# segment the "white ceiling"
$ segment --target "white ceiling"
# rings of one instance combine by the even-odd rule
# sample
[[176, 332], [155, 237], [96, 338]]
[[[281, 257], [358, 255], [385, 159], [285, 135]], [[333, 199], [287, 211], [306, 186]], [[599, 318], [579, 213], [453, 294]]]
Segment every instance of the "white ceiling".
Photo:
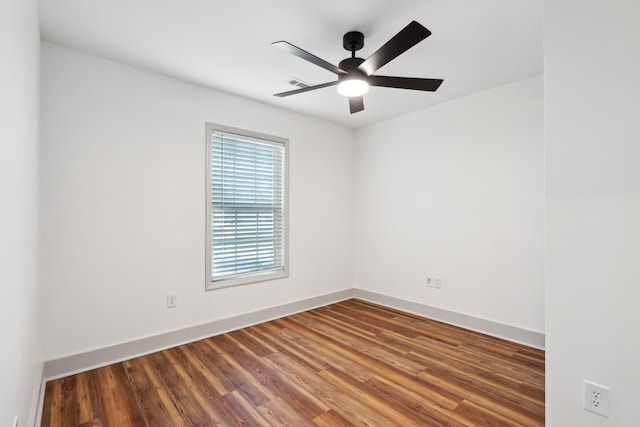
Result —
[[[41, 32], [44, 40], [162, 74], [328, 120], [354, 128], [531, 76], [542, 72], [542, 40], [543, 0], [216, 0], [40, 0]], [[382, 68], [377, 74], [444, 79], [444, 83], [436, 93], [374, 87], [364, 97], [365, 111], [350, 115], [347, 100], [331, 87], [283, 98], [274, 98], [273, 93], [295, 89], [287, 83], [293, 76], [315, 85], [335, 80], [334, 74], [271, 46], [271, 42], [285, 40], [335, 64], [350, 55], [341, 45], [344, 32], [355, 30], [365, 33], [365, 46], [357, 55], [365, 59], [413, 19], [430, 29], [432, 35]]]

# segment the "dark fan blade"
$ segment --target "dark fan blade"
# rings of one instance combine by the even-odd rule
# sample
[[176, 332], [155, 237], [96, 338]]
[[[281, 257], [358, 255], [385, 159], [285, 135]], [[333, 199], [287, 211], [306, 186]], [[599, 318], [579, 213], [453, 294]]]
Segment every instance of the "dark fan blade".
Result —
[[349, 101], [350, 113], [353, 114], [364, 110], [363, 96], [359, 96], [357, 97], [349, 97]]
[[369, 77], [369, 84], [372, 86], [388, 87], [393, 88], [429, 91], [436, 91], [443, 82], [442, 79], [409, 78], [405, 77], [399, 77], [379, 76], [373, 75]]
[[338, 84], [338, 80], [334, 82], [330, 82], [322, 84], [311, 86], [303, 88], [285, 92], [274, 94], [274, 96], [280, 97], [284, 97], [297, 94], [302, 93], [309, 91], [331, 86]]
[[384, 45], [362, 63], [358, 69], [370, 75], [377, 70], [430, 35], [430, 31], [416, 21], [413, 21], [393, 37]]
[[279, 41], [277, 42], [273, 42], [272, 45], [288, 52], [298, 57], [314, 64], [320, 67], [339, 75], [346, 74], [346, 72], [326, 61], [300, 48], [285, 41]]

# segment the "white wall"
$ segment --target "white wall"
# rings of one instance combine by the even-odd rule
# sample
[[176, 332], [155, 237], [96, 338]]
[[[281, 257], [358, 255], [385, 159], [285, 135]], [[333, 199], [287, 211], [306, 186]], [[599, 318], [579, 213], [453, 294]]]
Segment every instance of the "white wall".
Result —
[[0, 355], [0, 426], [10, 426], [15, 415], [19, 415], [20, 425], [26, 425], [39, 370], [40, 352], [38, 265], [38, 126], [39, 38], [37, 4], [35, 0], [10, 0], [0, 2], [0, 251], [0, 333], [2, 344]]
[[[363, 128], [357, 132], [355, 195], [355, 285], [360, 288], [538, 332], [544, 332], [543, 240], [543, 145], [542, 76], [530, 78]], [[442, 290], [425, 287], [426, 275], [442, 278]]]
[[[577, 426], [640, 426], [640, 279], [640, 103], [640, 1], [546, 0], [545, 5], [545, 86], [546, 220], [545, 262], [546, 278], [547, 362], [547, 425], [554, 427]], [[582, 410], [581, 396], [584, 378], [611, 387], [611, 416], [607, 419]]]
[[[346, 183], [352, 182], [353, 130], [213, 90], [181, 82], [46, 43], [43, 47], [42, 127], [43, 147], [43, 268], [46, 302], [45, 312], [44, 359], [55, 358], [178, 329], [352, 287], [352, 187]], [[290, 278], [205, 292], [205, 150], [205, 125], [207, 121], [283, 137], [290, 138]], [[166, 309], [165, 294], [177, 291], [178, 308]]]

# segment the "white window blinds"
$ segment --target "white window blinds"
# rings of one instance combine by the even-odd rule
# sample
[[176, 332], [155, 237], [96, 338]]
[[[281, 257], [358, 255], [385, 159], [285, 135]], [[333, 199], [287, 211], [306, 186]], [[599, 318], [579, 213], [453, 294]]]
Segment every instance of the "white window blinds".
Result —
[[269, 273], [285, 273], [286, 252], [285, 219], [285, 169], [286, 143], [215, 130], [210, 133], [210, 252], [211, 280], [214, 288], [219, 281], [247, 278], [267, 281]]

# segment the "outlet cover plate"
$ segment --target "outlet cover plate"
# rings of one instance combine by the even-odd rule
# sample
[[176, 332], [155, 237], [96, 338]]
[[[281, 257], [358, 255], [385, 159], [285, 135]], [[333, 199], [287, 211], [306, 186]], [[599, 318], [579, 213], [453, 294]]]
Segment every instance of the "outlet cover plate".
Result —
[[167, 293], [166, 298], [167, 296], [167, 308], [173, 308], [177, 306], [177, 297], [176, 293], [172, 292], [173, 293]]
[[583, 398], [583, 407], [584, 409], [605, 417], [609, 417], [609, 398], [610, 388], [605, 386], [600, 385], [584, 379]]

